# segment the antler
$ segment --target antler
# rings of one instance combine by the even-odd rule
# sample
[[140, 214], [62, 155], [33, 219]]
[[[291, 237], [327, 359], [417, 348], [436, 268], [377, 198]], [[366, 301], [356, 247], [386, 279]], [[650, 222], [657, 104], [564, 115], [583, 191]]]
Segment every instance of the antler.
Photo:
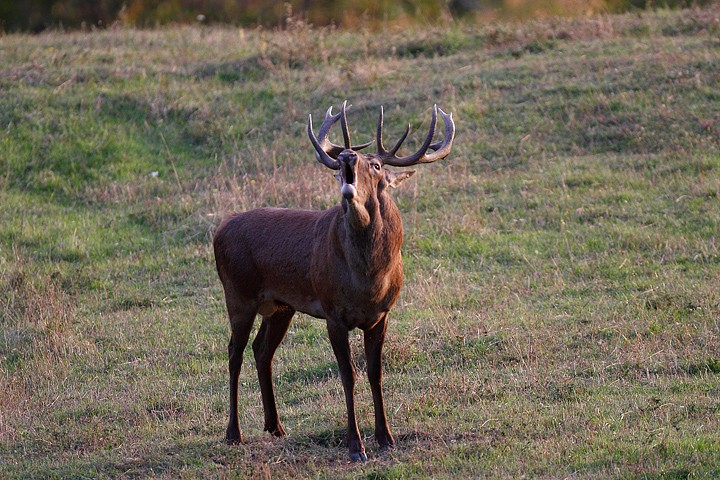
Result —
[[[431, 163], [446, 157], [450, 152], [455, 133], [455, 125], [452, 117], [452, 113], [447, 114], [441, 109], [434, 105], [429, 132], [423, 144], [418, 151], [411, 155], [404, 157], [397, 157], [396, 154], [402, 144], [410, 132], [410, 124], [407, 128], [404, 133], [395, 145], [389, 151], [384, 148], [382, 140], [383, 112], [382, 105], [380, 112], [377, 129], [378, 158], [385, 164], [400, 167], [405, 167], [414, 165], [420, 163]], [[445, 125], [445, 134], [443, 140], [435, 143], [431, 143], [435, 133], [438, 111], [439, 111]], [[433, 150], [433, 153], [427, 154], [428, 149]]]
[[[323, 122], [316, 138], [313, 132], [312, 125], [312, 115], [310, 114], [308, 118], [308, 136], [316, 151], [316, 158], [326, 166], [337, 171], [340, 167], [337, 157], [343, 150], [348, 149], [357, 151], [367, 147], [373, 143], [372, 141], [364, 144], [353, 146], [351, 144], [346, 115], [346, 109], [351, 107], [351, 105], [347, 105], [347, 101], [344, 101], [340, 112], [334, 115], [332, 113], [332, 106], [328, 108]], [[329, 141], [328, 136], [330, 129], [340, 119], [342, 128], [345, 147], [335, 144]]]

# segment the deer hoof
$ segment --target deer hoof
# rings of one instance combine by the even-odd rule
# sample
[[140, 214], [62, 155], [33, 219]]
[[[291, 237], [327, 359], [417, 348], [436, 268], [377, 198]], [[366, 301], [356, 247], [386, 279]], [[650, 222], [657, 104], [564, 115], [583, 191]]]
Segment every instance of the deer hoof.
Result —
[[362, 452], [355, 453], [351, 453], [350, 456], [351, 461], [355, 463], [357, 462], [361, 462], [363, 463], [367, 462], [367, 456], [365, 452], [361, 451]]
[[244, 442], [241, 436], [234, 437], [228, 436], [226, 438], [226, 444], [231, 446], [244, 444]]
[[387, 451], [392, 450], [395, 448], [395, 444], [393, 443], [388, 443], [380, 446], [380, 450], [384, 452]]
[[378, 433], [376, 432], [375, 436], [378, 443], [380, 447], [381, 451], [385, 451], [391, 449], [395, 447], [395, 442], [393, 436], [389, 432], [383, 433]]
[[265, 427], [265, 429], [263, 430], [270, 432], [273, 436], [278, 437], [282, 437], [286, 435], [286, 433], [282, 425], [278, 422], [277, 426], [275, 427]]

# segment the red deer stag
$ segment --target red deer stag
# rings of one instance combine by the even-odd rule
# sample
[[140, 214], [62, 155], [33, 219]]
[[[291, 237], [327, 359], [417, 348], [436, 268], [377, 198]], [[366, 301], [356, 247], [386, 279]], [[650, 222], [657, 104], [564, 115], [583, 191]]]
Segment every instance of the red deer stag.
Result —
[[[388, 313], [398, 297], [403, 279], [401, 255], [403, 228], [399, 211], [388, 191], [412, 175], [414, 171], [388, 171], [383, 166], [405, 167], [440, 160], [450, 153], [455, 131], [452, 115], [434, 107], [428, 135], [418, 151], [402, 158], [395, 155], [410, 131], [410, 126], [392, 149], [386, 150], [382, 142], [383, 111], [381, 106], [376, 135], [377, 154], [364, 154], [357, 151], [373, 143], [351, 146], [344, 102], [340, 112], [334, 115], [329, 107], [316, 139], [312, 126], [312, 116], [308, 117], [308, 134], [318, 160], [327, 167], [336, 171], [342, 198], [340, 204], [325, 211], [313, 211], [265, 208], [235, 214], [223, 221], [213, 240], [217, 270], [223, 285], [231, 329], [229, 347], [230, 407], [226, 438], [228, 443], [242, 443], [238, 419], [238, 381], [243, 355], [256, 315], [262, 315], [262, 323], [252, 344], [264, 410], [264, 429], [277, 437], [286, 434], [278, 416], [272, 381], [272, 359], [296, 311], [326, 320], [328, 334], [338, 365], [345, 396], [348, 420], [347, 443], [352, 461], [367, 460], [355, 417], [354, 396], [355, 372], [348, 340], [349, 331], [355, 328], [363, 329], [368, 374], [375, 409], [375, 438], [382, 449], [392, 447], [394, 443], [386, 418], [381, 387], [381, 353], [388, 321]], [[340, 119], [345, 148], [328, 141], [328, 132]], [[433, 144], [438, 110], [446, 127], [443, 140]]]

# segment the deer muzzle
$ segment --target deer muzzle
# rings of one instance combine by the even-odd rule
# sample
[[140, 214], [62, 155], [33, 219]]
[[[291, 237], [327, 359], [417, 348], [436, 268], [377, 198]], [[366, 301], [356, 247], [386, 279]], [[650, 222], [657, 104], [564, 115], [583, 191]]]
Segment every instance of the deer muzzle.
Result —
[[356, 172], [357, 162], [357, 154], [350, 150], [345, 150], [337, 157], [340, 164], [341, 194], [346, 200], [352, 200], [357, 194], [356, 184], [357, 178]]

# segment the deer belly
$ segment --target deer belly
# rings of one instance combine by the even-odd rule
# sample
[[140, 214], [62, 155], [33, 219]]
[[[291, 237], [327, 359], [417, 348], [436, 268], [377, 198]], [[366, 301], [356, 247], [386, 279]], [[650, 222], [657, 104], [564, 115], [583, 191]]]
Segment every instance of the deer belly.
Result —
[[303, 305], [298, 307], [297, 310], [301, 312], [317, 318], [326, 318], [326, 315], [318, 299], [312, 301], [308, 302]]
[[304, 313], [319, 318], [325, 318], [325, 313], [319, 301], [319, 300], [300, 295], [276, 295], [271, 292], [263, 292], [258, 309], [258, 313], [263, 316], [270, 316], [279, 311], [290, 309]]

